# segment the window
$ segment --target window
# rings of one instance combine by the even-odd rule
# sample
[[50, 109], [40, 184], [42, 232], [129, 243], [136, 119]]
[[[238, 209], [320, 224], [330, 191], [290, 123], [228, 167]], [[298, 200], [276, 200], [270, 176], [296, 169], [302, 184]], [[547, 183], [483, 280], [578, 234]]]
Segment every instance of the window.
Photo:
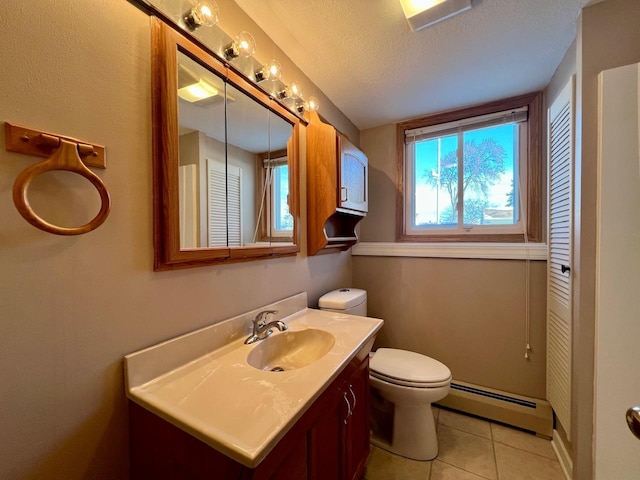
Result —
[[398, 238], [404, 241], [451, 241], [522, 242], [527, 231], [527, 241], [541, 241], [541, 136], [541, 94], [532, 94], [506, 100], [403, 122], [398, 125], [399, 159]]
[[258, 186], [260, 190], [257, 194], [260, 204], [259, 211], [266, 213], [260, 215], [260, 241], [277, 241], [288, 242], [292, 240], [294, 219], [289, 210], [289, 170], [287, 152], [283, 150], [270, 154], [259, 154], [258, 161], [260, 166], [261, 176]]
[[285, 158], [285, 164], [279, 164], [272, 168], [271, 205], [271, 217], [273, 220], [271, 223], [271, 233], [272, 237], [291, 237], [293, 232], [293, 218], [289, 211], [288, 201], [289, 195], [289, 174], [288, 165]]

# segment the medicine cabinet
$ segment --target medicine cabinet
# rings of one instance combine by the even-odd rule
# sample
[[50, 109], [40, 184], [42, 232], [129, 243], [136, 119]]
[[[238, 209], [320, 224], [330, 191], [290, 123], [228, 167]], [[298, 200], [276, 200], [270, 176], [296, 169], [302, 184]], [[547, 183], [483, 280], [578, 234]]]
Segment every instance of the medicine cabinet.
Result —
[[299, 118], [215, 55], [208, 52], [154, 16], [152, 20], [152, 60], [154, 187], [154, 268], [163, 270], [294, 255], [299, 251], [298, 142]]

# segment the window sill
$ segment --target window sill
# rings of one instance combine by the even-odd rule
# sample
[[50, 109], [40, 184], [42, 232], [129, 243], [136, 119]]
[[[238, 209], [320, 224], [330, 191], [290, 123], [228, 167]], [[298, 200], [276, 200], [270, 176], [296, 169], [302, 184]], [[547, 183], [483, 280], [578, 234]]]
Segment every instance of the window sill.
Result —
[[415, 257], [428, 258], [446, 258], [524, 260], [547, 260], [547, 245], [540, 243], [410, 243], [381, 242], [360, 242], [352, 247], [352, 255], [359, 256]]

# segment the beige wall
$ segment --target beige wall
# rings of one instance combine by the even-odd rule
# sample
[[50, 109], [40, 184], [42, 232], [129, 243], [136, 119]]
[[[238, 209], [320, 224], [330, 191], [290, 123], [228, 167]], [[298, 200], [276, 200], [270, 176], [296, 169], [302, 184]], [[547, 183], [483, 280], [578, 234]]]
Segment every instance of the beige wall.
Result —
[[577, 71], [576, 60], [576, 40], [574, 40], [565, 54], [561, 62], [558, 66], [549, 84], [546, 88], [544, 93], [545, 103], [545, 117], [546, 115], [546, 111], [554, 102], [573, 74], [574, 76]]
[[[127, 410], [123, 382], [122, 355], [301, 291], [308, 291], [312, 305], [324, 291], [352, 283], [349, 252], [310, 258], [303, 256], [161, 273], [153, 273], [151, 144], [150, 37], [149, 17], [126, 1], [87, 0], [63, 2], [38, 2], [36, 15], [32, 4], [14, 2], [0, 14], [0, 119], [106, 145], [109, 168], [98, 172], [111, 193], [113, 208], [105, 224], [91, 233], [73, 237], [56, 236], [36, 230], [18, 215], [11, 198], [13, 180], [22, 170], [40, 159], [4, 151], [4, 133], [0, 133], [0, 396], [0, 479], [126, 479], [128, 466]], [[54, 173], [34, 183], [30, 197], [40, 214], [51, 221], [87, 222], [97, 211], [93, 190], [79, 177]]]
[[[354, 286], [369, 290], [369, 314], [386, 320], [376, 345], [414, 350], [438, 359], [450, 367], [455, 379], [523, 395], [545, 398], [546, 330], [546, 262], [531, 262], [531, 303], [530, 314], [532, 351], [529, 360], [525, 360], [525, 261], [381, 257], [356, 256], [353, 261]], [[386, 125], [361, 132], [361, 145], [370, 162], [369, 186], [371, 193], [369, 214], [361, 223], [361, 241], [394, 242], [396, 232], [396, 125]]]
[[577, 110], [575, 192], [574, 259], [572, 271], [574, 278], [573, 404], [572, 433], [574, 469], [573, 478], [577, 480], [593, 478], [592, 445], [595, 308], [596, 201], [598, 132], [597, 123], [597, 75], [603, 70], [640, 62], [640, 3], [636, 0], [608, 0], [583, 9], [579, 25], [577, 44]]
[[353, 258], [354, 284], [368, 291], [368, 315], [385, 319], [385, 323], [376, 341], [376, 348], [387, 346], [415, 351], [440, 360], [450, 368], [455, 379], [536, 398], [545, 398], [545, 349], [546, 262], [531, 262], [531, 351], [529, 360], [524, 359], [525, 344], [525, 267], [522, 261], [396, 258], [390, 257], [358, 257]]

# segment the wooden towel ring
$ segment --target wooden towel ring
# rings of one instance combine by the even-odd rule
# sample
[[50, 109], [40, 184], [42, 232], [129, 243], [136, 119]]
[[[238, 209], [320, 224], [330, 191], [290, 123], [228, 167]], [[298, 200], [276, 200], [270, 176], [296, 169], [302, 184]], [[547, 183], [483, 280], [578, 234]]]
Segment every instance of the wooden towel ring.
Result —
[[[74, 235], [83, 234], [93, 230], [103, 224], [109, 213], [111, 204], [109, 194], [101, 179], [86, 167], [80, 158], [78, 151], [79, 144], [60, 138], [59, 146], [50, 157], [43, 161], [29, 167], [19, 174], [14, 184], [13, 191], [13, 201], [19, 213], [32, 225], [47, 232], [60, 235]], [[98, 191], [101, 199], [101, 207], [96, 217], [85, 225], [77, 227], [62, 227], [51, 224], [39, 217], [30, 206], [27, 196], [28, 187], [33, 179], [40, 174], [53, 170], [64, 170], [79, 174], [91, 182]]]

